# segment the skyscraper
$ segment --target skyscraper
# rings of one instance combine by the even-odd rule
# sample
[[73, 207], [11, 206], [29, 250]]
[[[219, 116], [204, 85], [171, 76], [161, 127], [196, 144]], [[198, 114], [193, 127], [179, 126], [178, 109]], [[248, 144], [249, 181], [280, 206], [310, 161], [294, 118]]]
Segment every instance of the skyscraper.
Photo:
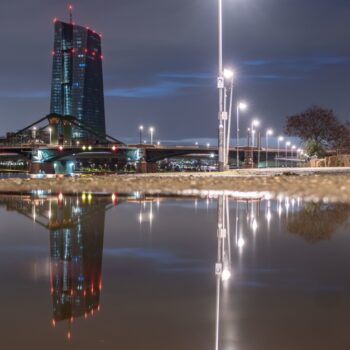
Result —
[[[100, 133], [105, 134], [105, 119], [104, 104], [103, 83], [101, 41], [100, 35], [90, 29], [70, 23], [66, 23], [56, 20], [54, 22], [55, 34], [53, 56], [52, 84], [51, 89], [51, 103], [50, 112], [56, 114], [73, 116], [95, 131]], [[73, 138], [85, 139], [92, 137], [87, 132], [74, 126], [73, 131]]]

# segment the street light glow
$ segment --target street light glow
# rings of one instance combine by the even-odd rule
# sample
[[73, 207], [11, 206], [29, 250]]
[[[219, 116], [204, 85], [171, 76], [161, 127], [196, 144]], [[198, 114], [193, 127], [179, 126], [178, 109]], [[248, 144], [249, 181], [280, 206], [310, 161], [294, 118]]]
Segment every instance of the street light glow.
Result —
[[247, 109], [248, 107], [248, 105], [244, 102], [239, 102], [238, 104], [238, 108], [243, 111]]
[[225, 268], [222, 273], [222, 281], [226, 281], [230, 279], [231, 277], [231, 272], [226, 268]]
[[232, 79], [234, 75], [234, 74], [233, 70], [228, 69], [224, 69], [224, 72], [223, 73], [225, 78], [228, 79]]
[[272, 129], [268, 129], [266, 132], [266, 134], [270, 136], [273, 135], [273, 130]]
[[252, 126], [254, 127], [254, 126], [258, 127], [260, 125], [260, 121], [256, 119], [255, 118], [252, 122]]

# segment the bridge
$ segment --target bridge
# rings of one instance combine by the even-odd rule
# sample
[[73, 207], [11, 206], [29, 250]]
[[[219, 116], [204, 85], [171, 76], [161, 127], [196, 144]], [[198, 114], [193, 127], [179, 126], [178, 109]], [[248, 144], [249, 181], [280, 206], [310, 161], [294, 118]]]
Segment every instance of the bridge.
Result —
[[[30, 173], [39, 173], [43, 172], [47, 174], [68, 173], [74, 172], [74, 168], [77, 161], [82, 161], [103, 159], [107, 161], [113, 161], [121, 164], [136, 163], [138, 172], [156, 172], [156, 163], [162, 160], [180, 157], [202, 157], [217, 158], [218, 148], [197, 145], [189, 146], [172, 146], [145, 144], [136, 144], [128, 145], [109, 135], [96, 132], [73, 116], [63, 116], [55, 114], [49, 114], [15, 133], [8, 133], [7, 137], [0, 145], [0, 161], [11, 160], [20, 160], [25, 162]], [[271, 149], [265, 149], [254, 147], [240, 147], [238, 150], [240, 162], [246, 167], [253, 167], [260, 162], [277, 163], [279, 154], [284, 154], [283, 150]], [[79, 129], [86, 131], [90, 135], [89, 139], [82, 139], [74, 138], [73, 127], [75, 131]], [[231, 148], [229, 152], [229, 162], [234, 165], [236, 161], [237, 148]], [[296, 158], [280, 158], [280, 162], [302, 162]]]

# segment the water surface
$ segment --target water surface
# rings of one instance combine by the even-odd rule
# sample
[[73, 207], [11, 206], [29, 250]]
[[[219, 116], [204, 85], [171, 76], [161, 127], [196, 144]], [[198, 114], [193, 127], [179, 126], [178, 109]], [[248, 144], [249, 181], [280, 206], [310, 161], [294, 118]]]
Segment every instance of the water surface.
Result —
[[348, 349], [350, 345], [349, 319], [350, 311], [350, 232], [350, 206], [342, 204], [306, 203], [299, 198], [285, 198], [275, 201], [262, 198], [235, 198], [223, 196], [216, 198], [170, 198], [146, 197], [138, 194], [127, 196], [98, 196], [85, 194], [77, 196], [0, 196], [0, 268], [2, 308], [0, 322], [1, 348], [6, 349], [134, 349], [171, 350], [175, 349], [228, 350]]

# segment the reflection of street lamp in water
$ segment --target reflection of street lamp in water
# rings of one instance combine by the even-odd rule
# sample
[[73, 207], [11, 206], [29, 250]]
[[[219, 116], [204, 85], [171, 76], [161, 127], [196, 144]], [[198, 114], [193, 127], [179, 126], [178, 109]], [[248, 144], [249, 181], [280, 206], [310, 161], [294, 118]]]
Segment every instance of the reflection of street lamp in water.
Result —
[[220, 297], [221, 283], [226, 283], [231, 277], [231, 264], [230, 241], [229, 208], [229, 202], [227, 196], [221, 194], [218, 199], [218, 206], [217, 229], [217, 261], [215, 265], [215, 273], [217, 278], [216, 283], [216, 315], [215, 338], [215, 350], [219, 350], [219, 334], [220, 312]]

